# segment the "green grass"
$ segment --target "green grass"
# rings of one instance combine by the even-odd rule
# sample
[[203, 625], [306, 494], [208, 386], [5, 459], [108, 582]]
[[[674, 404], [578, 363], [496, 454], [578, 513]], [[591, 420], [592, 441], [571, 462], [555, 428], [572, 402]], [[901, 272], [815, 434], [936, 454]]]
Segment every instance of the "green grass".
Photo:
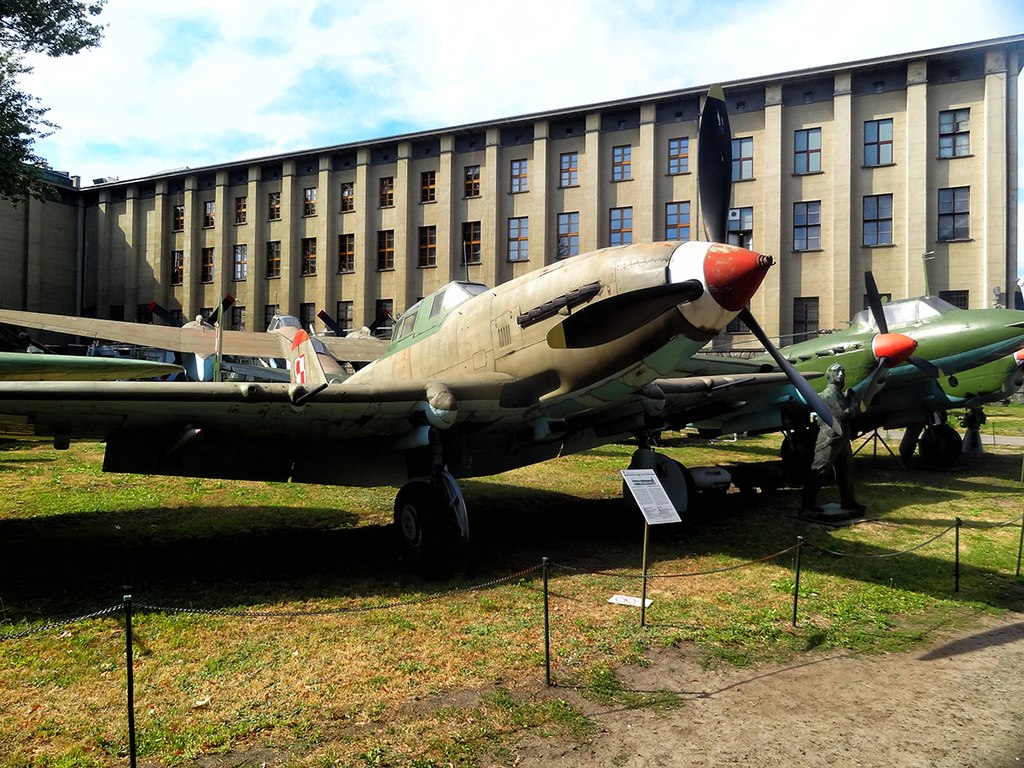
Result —
[[[1020, 526], [985, 527], [1020, 516], [1020, 449], [998, 446], [954, 472], [903, 471], [889, 458], [857, 457], [858, 493], [879, 521], [836, 530], [809, 525], [792, 517], [798, 491], [714, 498], [680, 524], [651, 530], [647, 625], [640, 627], [638, 610], [607, 604], [612, 593], [639, 595], [643, 523], [621, 503], [621, 475], [632, 449], [622, 444], [463, 484], [472, 519], [473, 544], [464, 566], [451, 581], [423, 582], [392, 556], [391, 491], [110, 475], [97, 471], [102, 446], [82, 444], [60, 453], [30, 441], [0, 449], [0, 471], [7, 489], [0, 508], [0, 633], [31, 628], [117, 604], [128, 590], [133, 594], [136, 718], [140, 760], [171, 767], [230, 750], [234, 762], [273, 759], [295, 766], [474, 766], [510, 760], [512, 744], [528, 732], [544, 738], [583, 739], [591, 727], [569, 690], [614, 707], [670, 707], [679, 703], [672, 691], [630, 691], [615, 670], [644, 663], [652, 647], [696, 655], [702, 663], [751, 665], [839, 647], [884, 654], [916, 647], [949, 626], [967, 626], [978, 614], [1019, 606], [1021, 589], [1014, 574]], [[109, 766], [125, 764], [123, 616], [116, 613], [0, 643], [0, 741], [8, 747], [1, 766]], [[672, 439], [664, 451], [692, 466], [771, 459], [778, 447], [777, 437], [733, 442]], [[549, 557], [553, 689], [544, 686], [542, 557]], [[954, 592], [952, 531], [915, 550], [958, 518], [962, 518], [960, 593]], [[797, 626], [792, 625], [795, 553], [759, 560], [792, 547], [803, 536]], [[535, 569], [482, 591], [458, 591], [524, 570]], [[201, 610], [193, 613], [147, 611], [144, 604]]]

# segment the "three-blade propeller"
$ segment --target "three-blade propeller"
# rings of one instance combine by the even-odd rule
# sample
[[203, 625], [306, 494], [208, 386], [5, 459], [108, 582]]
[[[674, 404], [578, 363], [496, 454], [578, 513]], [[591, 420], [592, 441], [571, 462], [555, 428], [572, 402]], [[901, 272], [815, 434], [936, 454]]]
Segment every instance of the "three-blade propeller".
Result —
[[861, 410], [866, 410], [885, 382], [888, 370], [904, 362], [909, 362], [927, 375], [936, 377], [940, 374], [939, 369], [929, 361], [913, 357], [918, 342], [904, 334], [889, 332], [880, 293], [872, 273], [868, 270], [865, 274], [865, 285], [869, 308], [879, 332], [872, 340], [872, 351], [877, 362], [876, 367], [869, 378], [860, 404]]
[[[728, 215], [731, 196], [732, 166], [732, 136], [722, 87], [714, 85], [709, 90], [701, 116], [698, 134], [698, 186], [702, 221], [705, 232], [711, 241], [725, 243], [728, 237]], [[810, 384], [778, 350], [764, 332], [748, 308], [743, 308], [738, 316], [769, 353], [803, 399], [816, 413], [820, 421], [837, 433], [841, 433], [841, 428], [822, 398]]]

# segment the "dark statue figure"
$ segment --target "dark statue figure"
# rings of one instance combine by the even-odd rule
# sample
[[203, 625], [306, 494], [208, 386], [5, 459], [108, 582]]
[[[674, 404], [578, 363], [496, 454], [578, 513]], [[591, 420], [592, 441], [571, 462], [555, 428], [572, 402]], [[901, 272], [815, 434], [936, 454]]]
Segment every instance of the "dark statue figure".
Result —
[[866, 510], [865, 506], [856, 501], [853, 480], [853, 456], [851, 444], [852, 419], [857, 414], [858, 404], [851, 391], [844, 392], [845, 368], [837, 363], [829, 367], [826, 372], [827, 384], [822, 396], [833, 416], [834, 421], [841, 427], [841, 434], [837, 434], [824, 424], [820, 424], [810, 474], [804, 486], [802, 498], [802, 511], [822, 514], [822, 508], [817, 505], [817, 497], [828, 471], [834, 471], [840, 495], [840, 504], [843, 510], [853, 515], [858, 515]]

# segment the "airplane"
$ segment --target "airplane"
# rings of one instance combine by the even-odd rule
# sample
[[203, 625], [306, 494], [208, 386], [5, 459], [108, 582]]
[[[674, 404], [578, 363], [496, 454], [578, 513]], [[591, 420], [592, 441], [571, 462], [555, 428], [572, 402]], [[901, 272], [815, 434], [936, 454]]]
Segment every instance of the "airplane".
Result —
[[[74, 437], [99, 437], [106, 441], [104, 471], [368, 486], [398, 486], [393, 516], [405, 556], [427, 572], [468, 537], [468, 514], [457, 479], [493, 474], [633, 436], [639, 444], [633, 461], [655, 468], [675, 488], [682, 482], [682, 465], [650, 449], [650, 434], [665, 422], [666, 389], [686, 384], [666, 378], [739, 315], [770, 351], [775, 350], [746, 306], [772, 264], [772, 257], [725, 243], [731, 179], [731, 138], [722, 90], [714, 86], [706, 97], [698, 132], [698, 191], [707, 242], [656, 242], [611, 247], [567, 258], [492, 288], [473, 282], [453, 281], [408, 308], [397, 323], [387, 352], [342, 381], [331, 381], [324, 369], [328, 342], [296, 328], [289, 351], [293, 383], [0, 384], [0, 425], [10, 420], [61, 441]], [[775, 364], [826, 425], [832, 415], [807, 380], [779, 355]]]
[[[183, 325], [159, 325], [0, 309], [0, 323], [95, 339], [103, 339], [179, 352], [185, 357], [185, 366], [191, 379], [201, 381], [212, 380], [216, 354], [255, 358], [278, 358], [281, 354], [277, 332], [283, 327], [300, 328], [298, 319], [285, 315], [276, 316], [267, 332], [220, 330], [200, 317]], [[335, 360], [358, 364], [370, 362], [383, 354], [388, 342], [362, 334], [353, 334], [346, 337], [322, 337], [324, 346]], [[246, 368], [234, 363], [234, 368], [243, 372], [268, 378], [277, 378], [272, 369]], [[167, 314], [156, 311], [157, 317], [166, 318]], [[159, 310], [158, 305], [152, 304], [151, 309]]]
[[[846, 367], [846, 381], [863, 400], [862, 411], [853, 425], [861, 435], [884, 429], [905, 429], [900, 446], [901, 459], [908, 460], [917, 450], [925, 466], [948, 467], [961, 456], [962, 438], [948, 422], [947, 411], [959, 408], [974, 408], [1006, 398], [1024, 383], [1024, 311], [998, 308], [962, 310], [935, 296], [909, 298], [883, 304], [870, 271], [865, 276], [869, 308], [853, 316], [849, 329], [834, 332], [778, 350], [802, 373], [822, 372], [837, 361]], [[706, 436], [736, 433], [786, 432], [781, 452], [786, 475], [800, 481], [809, 467], [814, 437], [806, 408], [794, 395], [793, 389], [785, 382], [745, 391], [743, 400], [726, 391], [707, 392], [700, 404], [695, 397], [670, 405], [682, 411], [685, 406], [691, 424]], [[719, 358], [703, 355], [683, 362], [676, 374], [735, 376], [773, 369], [770, 355], [759, 355], [746, 360]], [[886, 365], [878, 365], [880, 347], [888, 340]]]

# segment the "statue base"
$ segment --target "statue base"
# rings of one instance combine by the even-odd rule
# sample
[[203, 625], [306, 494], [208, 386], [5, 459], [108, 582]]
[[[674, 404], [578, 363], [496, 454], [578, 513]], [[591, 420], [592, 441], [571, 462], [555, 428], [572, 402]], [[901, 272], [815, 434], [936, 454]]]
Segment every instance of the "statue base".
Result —
[[812, 509], [799, 509], [799, 518], [826, 523], [833, 523], [844, 522], [865, 517], [866, 510], [862, 509], [844, 509], [838, 503], [830, 502], [822, 505], [820, 510]]

